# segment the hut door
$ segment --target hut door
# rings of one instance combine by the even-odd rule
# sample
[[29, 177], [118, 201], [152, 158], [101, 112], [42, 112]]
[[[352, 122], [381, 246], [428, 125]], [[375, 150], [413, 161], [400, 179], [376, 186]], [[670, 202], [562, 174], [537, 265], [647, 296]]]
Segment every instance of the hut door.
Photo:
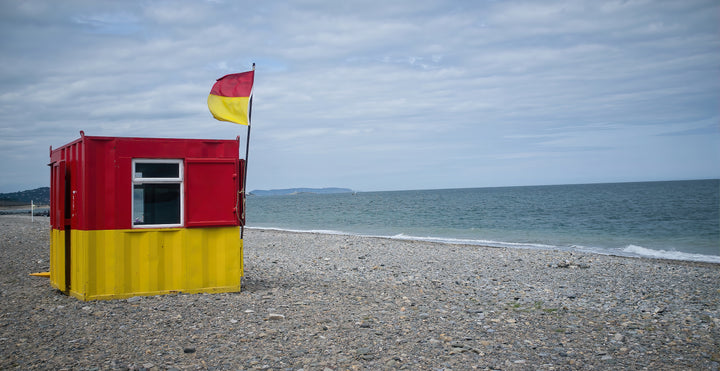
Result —
[[[63, 212], [64, 216], [63, 221], [65, 244], [65, 271], [64, 269], [66, 288], [67, 292], [69, 293], [71, 289], [71, 250], [71, 191], [70, 174], [69, 169], [64, 169], [61, 173], [64, 179], [64, 185], [63, 204], [64, 208]], [[66, 165], [63, 161], [62, 165]]]
[[63, 266], [57, 267], [59, 276], [57, 280], [61, 290], [68, 293], [70, 289], [71, 255], [70, 208], [70, 177], [65, 161], [60, 161], [52, 163], [51, 196], [51, 227], [56, 230], [64, 231], [64, 239], [62, 247], [55, 251], [62, 256]]

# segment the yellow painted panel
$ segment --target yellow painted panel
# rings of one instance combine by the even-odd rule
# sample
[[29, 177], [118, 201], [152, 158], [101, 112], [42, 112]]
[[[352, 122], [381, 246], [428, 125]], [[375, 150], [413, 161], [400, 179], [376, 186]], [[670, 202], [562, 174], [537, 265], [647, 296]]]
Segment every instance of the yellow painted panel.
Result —
[[50, 234], [50, 282], [52, 286], [62, 291], [66, 291], [65, 272], [65, 232], [62, 230], [51, 229]]
[[[239, 236], [239, 227], [152, 229], [71, 231], [72, 250], [70, 294], [82, 300], [127, 298], [133, 296], [162, 294], [176, 292], [196, 293], [201, 292], [239, 292], [243, 273], [243, 246]], [[56, 269], [51, 268], [51, 278], [64, 268], [63, 261], [58, 260]], [[51, 242], [51, 253], [54, 246]]]

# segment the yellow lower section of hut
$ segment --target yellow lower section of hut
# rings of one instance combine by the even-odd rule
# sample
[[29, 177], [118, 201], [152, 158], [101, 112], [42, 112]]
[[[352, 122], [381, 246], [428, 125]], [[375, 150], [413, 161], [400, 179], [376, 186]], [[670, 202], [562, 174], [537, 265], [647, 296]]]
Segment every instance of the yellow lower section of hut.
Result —
[[174, 293], [211, 293], [240, 291], [243, 272], [243, 247], [239, 227], [140, 229], [124, 230], [71, 230], [69, 239], [66, 231], [51, 229], [50, 280], [53, 286], [81, 300], [121, 299], [130, 297]]

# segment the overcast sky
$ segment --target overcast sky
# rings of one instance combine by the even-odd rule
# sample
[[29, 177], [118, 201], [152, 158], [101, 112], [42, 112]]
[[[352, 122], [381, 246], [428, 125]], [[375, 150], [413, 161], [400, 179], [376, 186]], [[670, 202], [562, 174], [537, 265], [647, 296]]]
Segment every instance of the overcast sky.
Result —
[[230, 1], [0, 1], [0, 193], [49, 185], [49, 146], [56, 148], [79, 137], [80, 129], [90, 136], [123, 136], [233, 139], [247, 127], [214, 120], [206, 107], [207, 96], [215, 80], [225, 74], [246, 71], [257, 62], [248, 180], [248, 189], [339, 186], [364, 191], [712, 178], [720, 178], [720, 4], [717, 0], [625, 1], [423, 1]]

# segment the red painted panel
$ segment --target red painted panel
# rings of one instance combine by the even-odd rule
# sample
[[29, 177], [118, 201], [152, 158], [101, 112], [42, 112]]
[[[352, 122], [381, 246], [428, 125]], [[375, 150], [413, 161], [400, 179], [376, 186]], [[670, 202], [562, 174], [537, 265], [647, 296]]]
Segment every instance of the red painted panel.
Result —
[[185, 205], [186, 225], [190, 227], [196, 226], [229, 225], [239, 225], [239, 219], [236, 213], [237, 206], [241, 201], [237, 186], [238, 172], [238, 160], [228, 159], [208, 159], [188, 158], [185, 162]]
[[[237, 180], [236, 185], [241, 196], [244, 196], [247, 192], [244, 186], [245, 180], [245, 159], [240, 159], [238, 165], [238, 173], [239, 175]], [[238, 206], [237, 212], [240, 216], [240, 225], [244, 226], [246, 221], [246, 217], [245, 210], [246, 210], [245, 203], [245, 197], [242, 197]]]
[[50, 195], [51, 199], [50, 218], [51, 227], [56, 230], [60, 230], [64, 229], [65, 211], [65, 180], [66, 164], [64, 160], [63, 160], [49, 164], [51, 167], [51, 186]]
[[[125, 192], [115, 184], [116, 177], [122, 177], [124, 172], [125, 178], [129, 177], [130, 171], [125, 172], [116, 163], [115, 140], [111, 138], [101, 138], [85, 137], [85, 156], [82, 161], [81, 184], [79, 191], [83, 194], [77, 195], [78, 209], [83, 211], [75, 213], [74, 217], [77, 222], [76, 228], [87, 230], [122, 228], [130, 228], [129, 213], [124, 212], [126, 205], [130, 205], [129, 191]], [[131, 187], [131, 178], [125, 186]], [[127, 215], [126, 221], [121, 219]]]

